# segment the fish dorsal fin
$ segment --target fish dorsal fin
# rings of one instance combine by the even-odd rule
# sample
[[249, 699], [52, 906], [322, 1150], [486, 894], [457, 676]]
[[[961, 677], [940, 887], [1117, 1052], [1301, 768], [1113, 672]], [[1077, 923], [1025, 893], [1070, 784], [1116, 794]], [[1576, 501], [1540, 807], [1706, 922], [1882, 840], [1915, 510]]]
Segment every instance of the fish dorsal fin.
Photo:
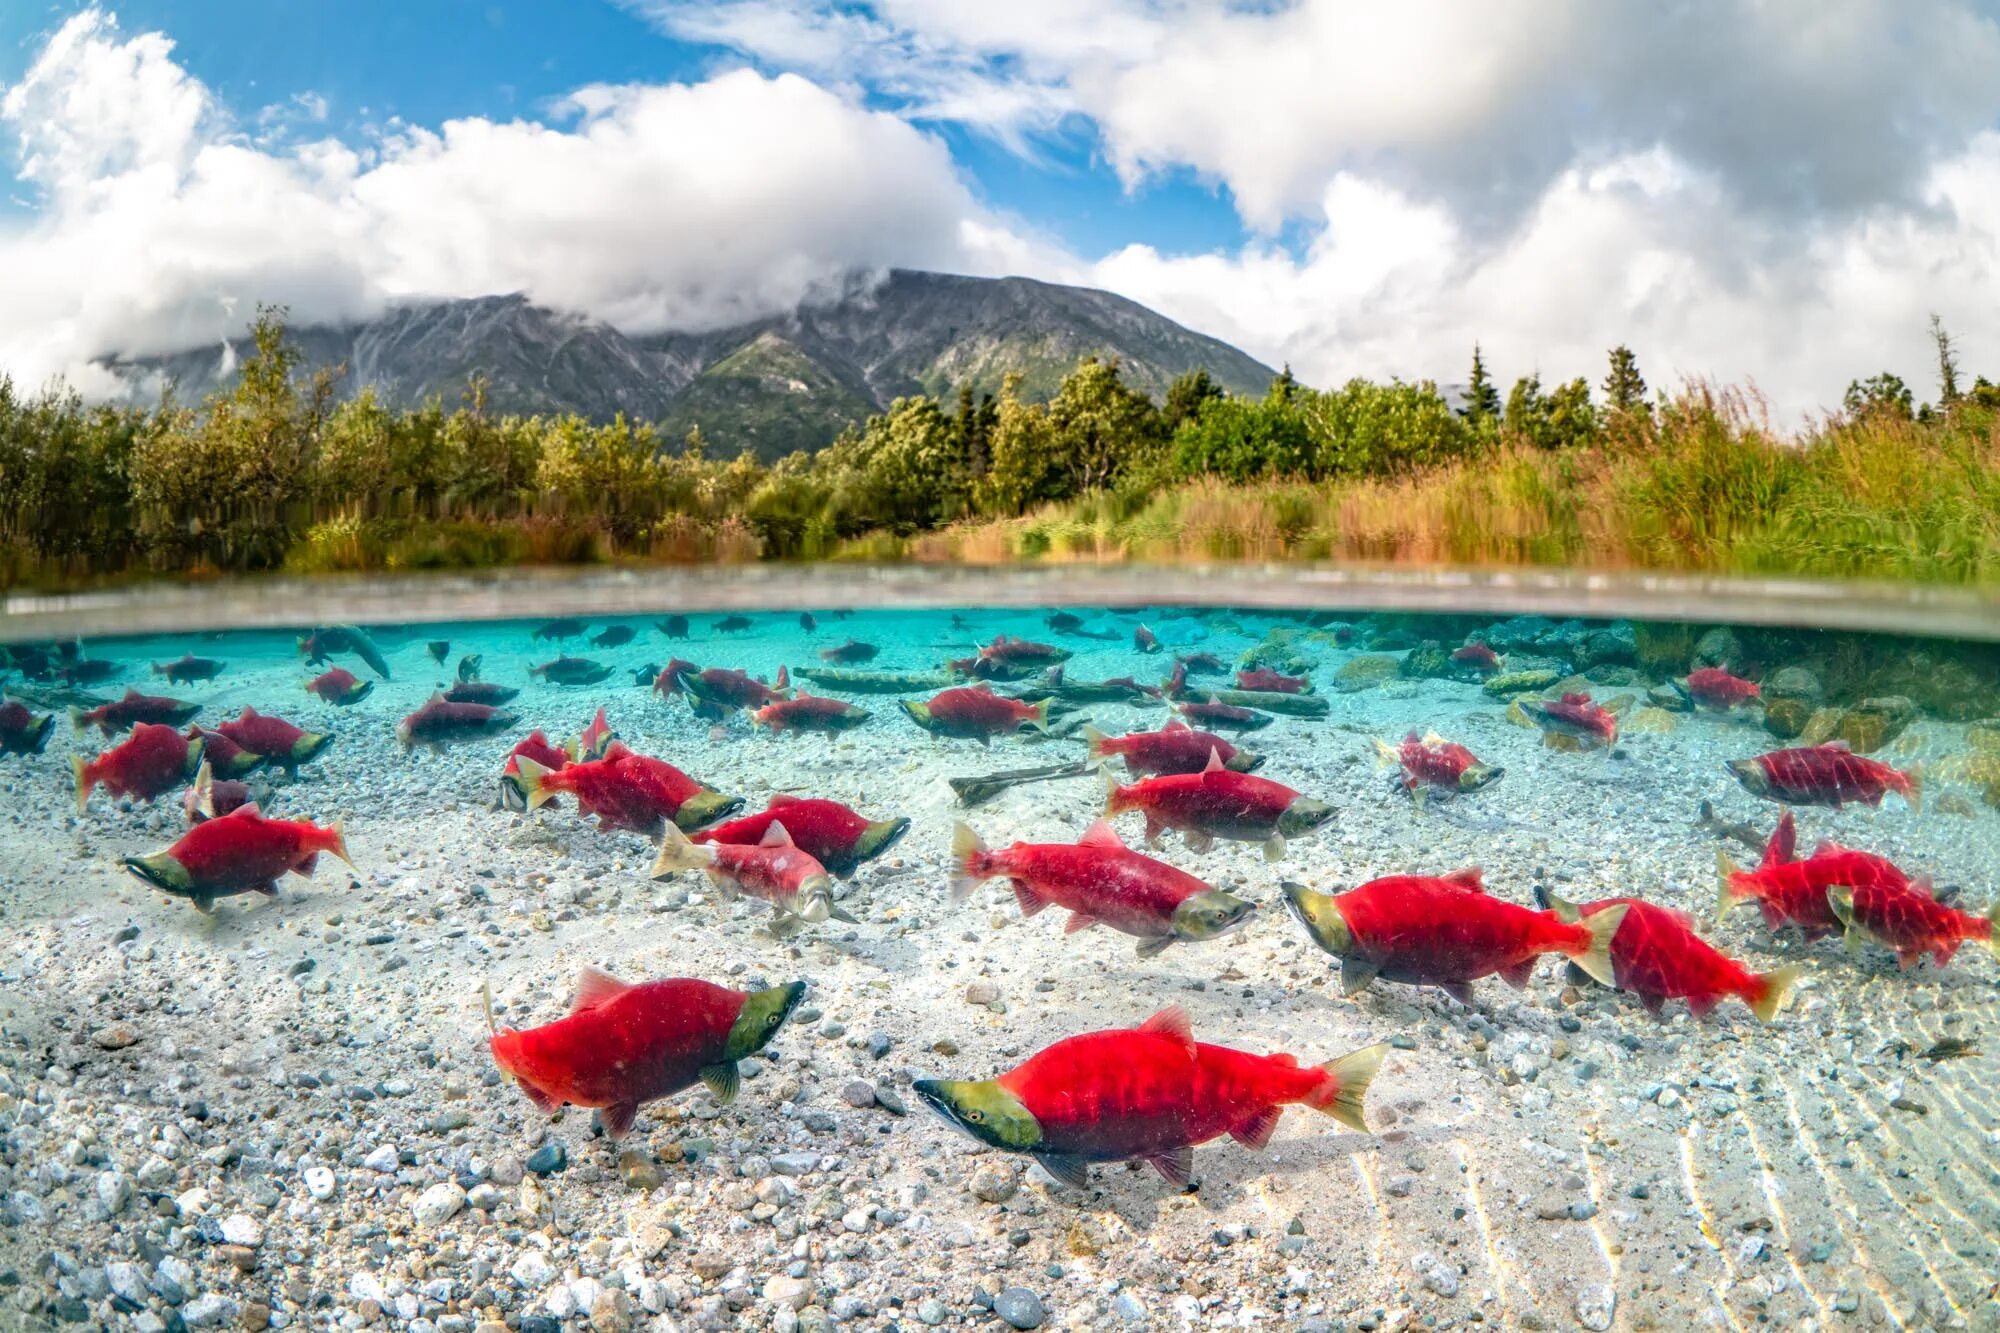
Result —
[[1910, 880], [1909, 888], [1927, 898], [1935, 899], [1936, 895], [1930, 875], [1924, 874]]
[[124, 700], [131, 700], [143, 697], [135, 687], [128, 687], [123, 697]]
[[789, 687], [789, 674], [787, 665], [781, 665], [774, 682], [774, 687], [781, 690]]
[[1844, 753], [1851, 753], [1851, 746], [1845, 739], [1833, 739], [1822, 743], [1819, 748]]
[[1444, 738], [1434, 730], [1429, 730], [1422, 736], [1422, 745], [1433, 746], [1445, 744]]
[[240, 715], [238, 720], [245, 722], [257, 719], [259, 715], [253, 707], [246, 705]]
[[773, 808], [798, 802], [802, 798], [786, 793], [778, 793], [771, 796], [767, 804], [767, 808]]
[[1226, 767], [1220, 757], [1218, 748], [1211, 747], [1209, 758], [1203, 770], [1204, 777], [1208, 774], [1225, 771]]
[[1162, 730], [1166, 732], [1189, 731], [1193, 730], [1183, 719], [1176, 717], [1167, 723]]
[[981, 681], [981, 682], [971, 687], [973, 692], [991, 695], [993, 692], [990, 682]]
[[593, 966], [586, 966], [578, 977], [571, 1013], [578, 1013], [595, 1008], [616, 998], [633, 987]]
[[1186, 1010], [1175, 1004], [1157, 1012], [1140, 1026], [1139, 1031], [1171, 1038], [1185, 1047], [1192, 1055], [1194, 1044], [1190, 1020]]
[[1762, 863], [1766, 867], [1792, 862], [1796, 856], [1796, 822], [1791, 810], [1786, 810], [1781, 815], [1767, 844]]
[[442, 704], [447, 702], [443, 691], [434, 691], [426, 702], [427, 705], [434, 704]]
[[1122, 850], [1125, 846], [1115, 829], [1109, 821], [1101, 819], [1092, 823], [1079, 840], [1079, 845]]
[[1829, 838], [1821, 840], [1815, 847], [1813, 853], [1814, 857], [1823, 856], [1833, 856], [1841, 854], [1849, 850], [1833, 839]]
[[1444, 881], [1464, 889], [1484, 894], [1486, 890], [1483, 881], [1483, 871], [1481, 867], [1473, 866], [1454, 871], [1442, 877]]
[[783, 847], [795, 845], [792, 836], [782, 823], [774, 821], [769, 825], [760, 841], [760, 846], [771, 847]]
[[229, 817], [240, 817], [248, 819], [262, 818], [261, 811], [258, 803], [254, 801], [247, 801], [233, 810]]

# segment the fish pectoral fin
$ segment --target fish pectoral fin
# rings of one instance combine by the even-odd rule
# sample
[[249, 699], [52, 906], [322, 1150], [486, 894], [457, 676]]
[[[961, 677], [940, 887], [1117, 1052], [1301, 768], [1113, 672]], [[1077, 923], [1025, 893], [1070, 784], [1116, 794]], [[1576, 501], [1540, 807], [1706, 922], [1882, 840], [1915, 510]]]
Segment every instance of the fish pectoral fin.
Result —
[[1209, 833], [1194, 831], [1188, 831], [1185, 836], [1187, 846], [1190, 851], [1197, 854], [1204, 854], [1212, 848], [1215, 840]]
[[1469, 1007], [1474, 1003], [1472, 988], [1469, 982], [1455, 982], [1441, 983], [1440, 988], [1460, 1004]]
[[829, 919], [848, 924], [860, 924], [860, 919], [838, 906], [829, 906]]
[[1073, 910], [1065, 925], [1065, 935], [1073, 934], [1100, 924], [1097, 918], [1086, 913]]
[[1157, 956], [1176, 941], [1176, 937], [1170, 934], [1141, 940], [1136, 947], [1136, 955], [1141, 958], [1151, 958]]
[[1022, 879], [1016, 878], [1010, 881], [1023, 919], [1031, 918], [1046, 908], [1048, 903], [1032, 886]]
[[1035, 1153], [1037, 1164], [1059, 1183], [1080, 1188], [1087, 1186], [1087, 1162], [1083, 1158], [1067, 1154], [1047, 1153]]
[[1230, 1136], [1245, 1147], [1259, 1151], [1268, 1145], [1283, 1114], [1283, 1107], [1271, 1106], [1256, 1113], [1229, 1130]]
[[621, 1138], [630, 1131], [636, 1118], [638, 1108], [635, 1103], [619, 1103], [598, 1109], [598, 1117], [606, 1136], [614, 1140]]
[[1524, 990], [1528, 984], [1539, 956], [1534, 956], [1501, 969], [1499, 974], [1506, 983], [1518, 990]]
[[717, 1104], [726, 1105], [733, 1101], [737, 1094], [740, 1082], [738, 1066], [733, 1060], [702, 1067], [698, 1074]]
[[1352, 995], [1368, 987], [1380, 972], [1379, 966], [1366, 960], [1345, 956], [1341, 961], [1341, 980], [1344, 994]]
[[1704, 1017], [1715, 1009], [1719, 1001], [1719, 997], [1714, 994], [1704, 994], [1685, 997], [1691, 1014], [1698, 1019]]
[[1588, 985], [1596, 985], [1596, 980], [1573, 962], [1568, 962], [1565, 967], [1565, 983], [1571, 986], [1582, 987]]
[[558, 1113], [562, 1105], [561, 1101], [533, 1084], [516, 1076], [516, 1080], [524, 1094], [536, 1108], [545, 1114], [553, 1116]]
[[275, 881], [268, 881], [254, 887], [253, 891], [262, 896], [274, 898], [278, 896], [278, 887]]
[[1156, 1169], [1167, 1182], [1184, 1191], [1192, 1189], [1193, 1150], [1191, 1146], [1183, 1146], [1168, 1152], [1149, 1156], [1145, 1160]]

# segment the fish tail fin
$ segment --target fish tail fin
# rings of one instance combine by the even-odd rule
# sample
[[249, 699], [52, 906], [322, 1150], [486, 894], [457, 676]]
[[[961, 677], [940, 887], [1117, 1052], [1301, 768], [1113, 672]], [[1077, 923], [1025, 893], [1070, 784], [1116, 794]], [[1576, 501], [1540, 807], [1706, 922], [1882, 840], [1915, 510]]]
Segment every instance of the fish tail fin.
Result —
[[206, 819], [215, 817], [212, 764], [204, 757], [193, 783], [195, 807]]
[[533, 811], [551, 799], [553, 795], [544, 784], [550, 770], [524, 755], [516, 756], [517, 786], [525, 800], [528, 810]]
[[1107, 734], [1090, 724], [1085, 724], [1081, 729], [1081, 734], [1086, 743], [1088, 757], [1095, 760], [1107, 758], [1109, 754], [1108, 743], [1110, 739]]
[[355, 866], [346, 846], [344, 835], [344, 816], [336, 818], [330, 827], [325, 831], [327, 844], [324, 850], [333, 855], [353, 869]]
[[1029, 722], [1039, 731], [1046, 734], [1048, 730], [1048, 713], [1050, 700], [1044, 699], [1030, 707], [1030, 713]]
[[497, 1036], [499, 1032], [495, 1016], [491, 983], [489, 978], [482, 983], [482, 999], [484, 1015], [488, 1025], [490, 1036]]
[[1716, 907], [1716, 915], [1718, 919], [1726, 916], [1729, 912], [1744, 896], [1735, 886], [1741, 871], [1726, 851], [1718, 850], [1716, 857], [1718, 892]]
[[1398, 762], [1398, 752], [1378, 737], [1372, 740], [1375, 752], [1377, 769], [1383, 768]]
[[954, 872], [951, 884], [951, 898], [954, 904], [963, 903], [973, 894], [984, 877], [979, 871], [979, 859], [987, 852], [987, 847], [971, 827], [962, 821], [954, 826], [951, 845], [951, 856]]
[[1986, 924], [1987, 932], [1982, 942], [1996, 957], [2000, 959], [2000, 901], [1996, 901], [1983, 918]]
[[1101, 770], [1105, 797], [1103, 816], [1108, 818], [1120, 813], [1122, 789], [1113, 774], [1107, 768]]
[[1587, 933], [1582, 950], [1571, 955], [1572, 960], [1595, 980], [1609, 988], [1616, 985], [1610, 948], [1629, 908], [1622, 904], [1601, 909], [1579, 923]]
[[785, 690], [790, 688], [788, 667], [781, 664], [774, 681], [774, 688], [778, 690]]
[[80, 707], [72, 706], [68, 709], [68, 715], [74, 731], [81, 732], [87, 729], [84, 712]]
[[1364, 1098], [1390, 1048], [1387, 1043], [1380, 1043], [1354, 1052], [1321, 1066], [1328, 1077], [1305, 1099], [1304, 1104], [1359, 1132], [1369, 1133], [1364, 1117]]
[[1900, 789], [1913, 812], [1921, 814], [1924, 783], [1924, 765], [1919, 762], [1914, 764], [1902, 775], [1903, 781]]
[[1768, 1023], [1773, 1021], [1782, 1008], [1795, 984], [1804, 971], [1799, 965], [1788, 965], [1764, 973], [1752, 975], [1749, 999], [1752, 1010], [1761, 1022]]
[[694, 869], [708, 869], [717, 856], [713, 847], [703, 844], [695, 844], [670, 820], [664, 826], [660, 852], [650, 873], [652, 878], [658, 879], [679, 871]]
[[76, 805], [79, 816], [85, 812], [89, 793], [94, 784], [89, 775], [87, 762], [82, 756], [71, 755], [71, 759], [76, 791]]

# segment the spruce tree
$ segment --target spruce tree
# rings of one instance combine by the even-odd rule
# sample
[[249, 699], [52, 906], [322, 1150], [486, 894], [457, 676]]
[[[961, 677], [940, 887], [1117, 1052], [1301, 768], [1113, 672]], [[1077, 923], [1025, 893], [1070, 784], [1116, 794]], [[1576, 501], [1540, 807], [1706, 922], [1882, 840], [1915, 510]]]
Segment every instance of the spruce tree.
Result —
[[1502, 410], [1501, 398], [1485, 365], [1480, 347], [1475, 343], [1471, 372], [1463, 415], [1470, 423], [1481, 424], [1497, 420]]
[[1621, 344], [1609, 352], [1609, 370], [1602, 386], [1608, 406], [1613, 413], [1647, 409], [1647, 386], [1639, 370], [1635, 356], [1629, 348]]

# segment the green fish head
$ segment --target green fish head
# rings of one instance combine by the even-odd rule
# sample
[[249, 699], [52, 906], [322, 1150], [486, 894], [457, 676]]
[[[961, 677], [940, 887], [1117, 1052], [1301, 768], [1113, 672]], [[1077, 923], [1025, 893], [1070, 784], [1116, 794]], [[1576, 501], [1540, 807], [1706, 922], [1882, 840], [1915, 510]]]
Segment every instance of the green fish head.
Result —
[[776, 1034], [804, 996], [808, 984], [803, 980], [753, 992], [747, 996], [727, 1039], [723, 1059], [730, 1061], [740, 1060], [762, 1049]]
[[811, 924], [820, 924], [831, 916], [833, 900], [833, 882], [831, 876], [824, 874], [817, 874], [808, 877], [800, 883], [794, 894], [792, 909], [799, 918]]
[[1298, 883], [1286, 881], [1281, 886], [1292, 914], [1305, 928], [1316, 944], [1331, 955], [1344, 956], [1353, 949], [1353, 934], [1339, 911], [1333, 895], [1316, 892]]
[[1039, 1122], [1017, 1097], [994, 1080], [968, 1081], [925, 1079], [914, 1082], [913, 1089], [937, 1113], [975, 1139], [999, 1149], [1014, 1151], [1034, 1151], [1044, 1143]]
[[1335, 812], [1331, 805], [1315, 798], [1301, 796], [1294, 799], [1279, 818], [1277, 828], [1278, 833], [1287, 838], [1299, 837], [1312, 833], [1332, 820]]
[[291, 758], [294, 763], [306, 763], [318, 757], [333, 741], [333, 735], [325, 733], [307, 733], [299, 738], [292, 747]]
[[935, 730], [935, 723], [927, 704], [903, 699], [898, 706], [919, 726], [928, 731]]
[[1458, 779], [1459, 790], [1463, 792], [1475, 791], [1501, 778], [1504, 774], [1504, 766], [1475, 763], [1463, 770]]
[[880, 855], [904, 836], [911, 826], [911, 821], [905, 816], [869, 823], [857, 838], [852, 849], [852, 859], [858, 863]]
[[1727, 761], [1727, 767], [1745, 789], [1755, 795], [1767, 795], [1770, 787], [1769, 778], [1763, 767], [1753, 759]]
[[353, 704], [365, 699], [372, 691], [374, 687], [374, 681], [361, 681], [343, 695], [340, 702], [344, 704]]
[[680, 807], [674, 817], [674, 822], [683, 832], [690, 832], [722, 819], [740, 809], [744, 803], [743, 798], [708, 790], [702, 790], [690, 796]]
[[1239, 749], [1226, 763], [1225, 768], [1240, 773], [1252, 773], [1264, 764], [1264, 755], [1246, 750]]
[[128, 871], [145, 882], [169, 894], [180, 896], [190, 895], [193, 890], [192, 876], [180, 862], [165, 851], [146, 856], [125, 858], [123, 865]]
[[1172, 918], [1172, 930], [1175, 937], [1187, 941], [1203, 941], [1216, 938], [1241, 925], [1254, 912], [1254, 904], [1219, 890], [1211, 890], [1190, 896], [1175, 908]]

